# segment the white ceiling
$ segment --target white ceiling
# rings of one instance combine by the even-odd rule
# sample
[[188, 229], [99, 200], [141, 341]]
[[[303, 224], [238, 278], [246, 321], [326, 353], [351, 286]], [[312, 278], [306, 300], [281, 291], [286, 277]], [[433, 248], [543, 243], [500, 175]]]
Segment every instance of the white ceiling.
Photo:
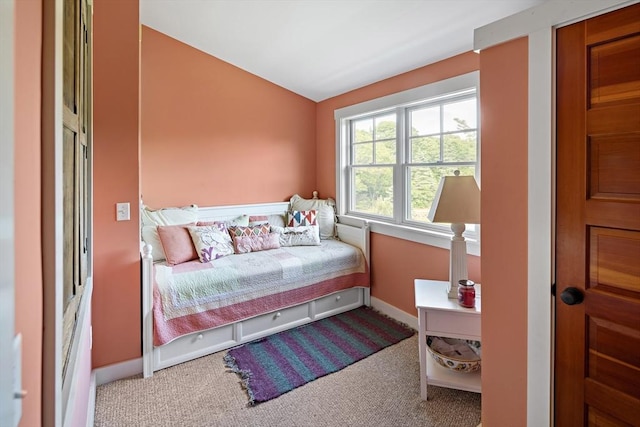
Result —
[[546, 0], [140, 0], [140, 22], [145, 25], [314, 101], [320, 101], [472, 49], [474, 29], [544, 2]]

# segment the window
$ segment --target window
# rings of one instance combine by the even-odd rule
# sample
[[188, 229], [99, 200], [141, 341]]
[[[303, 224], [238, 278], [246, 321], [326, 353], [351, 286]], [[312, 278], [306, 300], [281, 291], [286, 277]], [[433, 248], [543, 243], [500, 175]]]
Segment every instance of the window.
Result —
[[[337, 128], [338, 171], [337, 194], [341, 215], [364, 219], [371, 222], [373, 231], [443, 247], [449, 248], [451, 231], [449, 225], [431, 223], [427, 217], [441, 177], [460, 169], [461, 175], [472, 175], [479, 179], [479, 131], [478, 127], [477, 72], [476, 72], [341, 109], [335, 112]], [[477, 226], [467, 225], [466, 237], [469, 241], [469, 252], [478, 254]]]

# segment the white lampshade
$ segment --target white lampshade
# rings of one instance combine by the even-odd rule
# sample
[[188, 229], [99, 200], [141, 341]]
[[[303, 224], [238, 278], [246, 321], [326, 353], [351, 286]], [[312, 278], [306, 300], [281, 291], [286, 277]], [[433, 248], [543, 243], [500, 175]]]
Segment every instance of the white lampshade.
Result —
[[436, 223], [455, 223], [480, 224], [480, 190], [473, 176], [459, 176], [460, 171], [455, 170], [455, 176], [444, 176], [441, 180], [428, 216], [430, 221]]

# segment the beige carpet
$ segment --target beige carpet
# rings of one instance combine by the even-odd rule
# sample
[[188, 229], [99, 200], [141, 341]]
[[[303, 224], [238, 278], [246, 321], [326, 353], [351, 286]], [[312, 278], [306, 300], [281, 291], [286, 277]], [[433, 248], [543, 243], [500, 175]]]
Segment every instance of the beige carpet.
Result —
[[429, 401], [420, 401], [419, 390], [419, 371], [417, 335], [383, 350], [338, 372], [321, 378], [272, 400], [249, 408], [246, 395], [240, 385], [237, 375], [226, 370], [222, 360], [224, 352], [218, 353], [156, 372], [152, 378], [133, 377], [97, 387], [95, 426], [117, 427], [122, 426], [278, 426], [436, 426], [477, 427], [480, 421], [480, 394], [429, 386]]

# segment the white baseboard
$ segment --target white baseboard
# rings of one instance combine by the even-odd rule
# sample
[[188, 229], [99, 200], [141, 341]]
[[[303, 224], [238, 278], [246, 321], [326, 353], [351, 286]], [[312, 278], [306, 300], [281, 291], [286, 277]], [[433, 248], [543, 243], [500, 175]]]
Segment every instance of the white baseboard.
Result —
[[121, 379], [127, 378], [138, 374], [142, 374], [142, 358], [130, 360], [99, 368], [93, 369], [91, 373], [89, 391], [89, 396], [87, 404], [87, 427], [93, 427], [95, 420], [95, 407], [97, 386], [109, 383]]
[[375, 309], [384, 314], [407, 325], [416, 330], [418, 329], [418, 320], [416, 316], [413, 316], [379, 299], [372, 296], [371, 299], [371, 306]]
[[93, 427], [95, 420], [95, 413], [96, 391], [96, 375], [94, 370], [91, 374], [90, 384], [89, 391], [89, 397], [87, 407], [87, 427]]
[[135, 375], [142, 374], [143, 370], [143, 363], [142, 358], [138, 358], [118, 363], [99, 368], [93, 369], [93, 375], [95, 375], [95, 380], [96, 386], [98, 386], [112, 382], [121, 379], [127, 378]]

